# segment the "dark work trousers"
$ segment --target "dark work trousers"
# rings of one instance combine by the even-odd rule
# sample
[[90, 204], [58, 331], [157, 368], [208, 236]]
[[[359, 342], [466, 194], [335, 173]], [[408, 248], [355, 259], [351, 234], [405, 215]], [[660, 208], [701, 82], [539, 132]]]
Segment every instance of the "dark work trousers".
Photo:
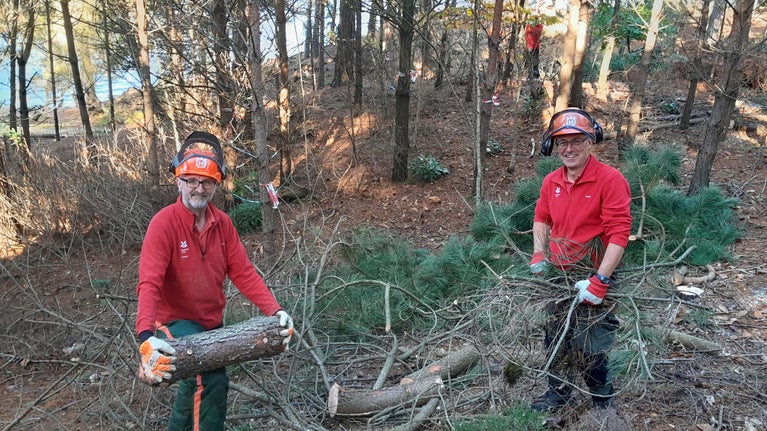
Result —
[[[573, 311], [567, 334], [560, 345], [550, 366], [548, 382], [549, 389], [566, 398], [571, 394], [574, 385], [578, 385], [577, 376], [582, 376], [595, 403], [605, 403], [610, 401], [614, 393], [612, 381], [608, 367], [608, 353], [614, 342], [619, 323], [613, 312], [616, 305], [613, 301], [606, 301], [596, 306], [581, 304], [576, 305]], [[544, 343], [547, 352], [547, 360], [551, 357], [553, 349], [556, 347], [564, 328], [571, 302], [566, 300], [548, 305]]]
[[[226, 416], [229, 381], [225, 368], [220, 368], [180, 381], [178, 385], [177, 395], [168, 424], [168, 431], [223, 431]], [[174, 339], [206, 331], [203, 327], [196, 322], [187, 320], [171, 321], [166, 327], [162, 327], [157, 331], [158, 337]]]
[[535, 48], [531, 49], [526, 49], [524, 52], [524, 63], [530, 77], [537, 79], [540, 77], [539, 68], [540, 51], [539, 48]]

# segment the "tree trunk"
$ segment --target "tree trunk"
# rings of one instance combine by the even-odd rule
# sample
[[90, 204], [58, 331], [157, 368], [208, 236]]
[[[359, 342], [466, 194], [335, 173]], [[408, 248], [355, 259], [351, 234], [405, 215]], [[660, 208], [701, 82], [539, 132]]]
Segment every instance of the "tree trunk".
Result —
[[176, 369], [172, 374], [171, 378], [161, 383], [168, 384], [197, 375], [204, 372], [260, 358], [275, 356], [284, 351], [283, 338], [280, 334], [279, 318], [260, 316], [237, 324], [176, 339], [166, 340], [176, 351]]
[[[714, 3], [708, 19], [708, 24], [706, 28], [707, 33], [705, 38], [706, 44], [708, 48], [716, 48], [716, 43], [720, 40], [725, 19], [725, 11], [729, 4], [728, 0], [714, 0]], [[701, 11], [703, 13], [709, 14], [707, 9]]]
[[47, 42], [49, 57], [50, 79], [53, 110], [54, 129], [55, 139], [57, 142], [61, 140], [60, 131], [60, 127], [58, 115], [58, 101], [56, 85], [56, 77], [54, 63], [54, 57], [52, 41], [51, 23], [50, 4], [50, 0], [45, 0], [46, 21], [47, 37]]
[[306, 19], [305, 24], [304, 41], [304, 45], [303, 58], [312, 58], [312, 41], [314, 33], [313, 28], [314, 23], [313, 20], [313, 16], [314, 0], [307, 0], [306, 3], [305, 15]]
[[596, 97], [601, 101], [606, 101], [609, 88], [608, 80], [610, 72], [610, 63], [615, 50], [615, 34], [618, 14], [621, 4], [620, 0], [615, 0], [610, 26], [610, 32], [606, 38], [606, 43], [600, 67], [600, 71], [598, 80]]
[[606, 38], [606, 45], [604, 50], [600, 67], [600, 71], [598, 79], [596, 96], [600, 101], [605, 102], [607, 101], [607, 96], [609, 88], [608, 79], [610, 72], [610, 64], [612, 56], [614, 52], [615, 44], [615, 37], [611, 35]]
[[[514, 0], [513, 10], [515, 16], [511, 26], [511, 30], [506, 38], [507, 44], [505, 51], [499, 80], [504, 85], [508, 82], [514, 69], [514, 62], [516, 58], [519, 39], [519, 34], [524, 26], [523, 20], [524, 12], [522, 8], [525, 4], [525, 0]], [[527, 53], [525, 40], [522, 52]]]
[[12, 5], [12, 17], [9, 35], [9, 44], [8, 48], [10, 64], [9, 71], [9, 93], [10, 97], [9, 106], [9, 127], [11, 131], [18, 131], [17, 106], [17, 86], [16, 82], [17, 78], [17, 51], [18, 23], [20, 15], [19, 0], [13, 0]]
[[[26, 75], [27, 66], [34, 40], [35, 16], [34, 7], [28, 5], [26, 9], [27, 15], [26, 27], [23, 36], [23, 46], [21, 54], [18, 55], [16, 59], [18, 66], [19, 104], [20, 121], [25, 145], [27, 149], [31, 149], [31, 137], [27, 91], [28, 85]], [[25, 156], [24, 160], [27, 161]]]
[[338, 36], [336, 48], [336, 56], [333, 87], [338, 87], [346, 83], [352, 78], [353, 70], [353, 59], [354, 55], [353, 51], [354, 23], [354, 0], [340, 0], [340, 22], [338, 30]]
[[231, 74], [233, 68], [231, 64], [232, 49], [229, 34], [229, 17], [226, 10], [227, 5], [225, 0], [214, 0], [211, 19], [213, 26], [214, 43], [213, 48], [215, 75], [215, 88], [218, 104], [218, 124], [219, 134], [223, 139], [223, 150], [226, 155], [228, 174], [224, 181], [222, 187], [224, 192], [224, 207], [228, 209], [233, 208], [235, 204], [232, 192], [235, 187], [237, 159], [237, 154], [228, 142], [235, 137], [234, 113], [234, 79]]
[[[355, 5], [355, 22], [356, 20], [354, 35], [354, 83], [354, 104], [358, 107], [362, 106], [363, 86], [363, 74], [362, 67], [363, 63], [362, 54], [362, 34], [361, 30], [362, 26], [362, 5], [360, 0], [356, 0]], [[353, 153], [353, 157], [356, 161], [356, 148]], [[356, 141], [352, 140], [352, 146], [354, 147]]]
[[448, 60], [448, 38], [449, 32], [448, 26], [444, 26], [440, 40], [436, 75], [435, 77], [434, 88], [439, 89], [443, 85], [444, 77], [447, 72], [446, 64]]
[[576, 41], [575, 50], [573, 57], [573, 67], [572, 82], [567, 106], [584, 107], [582, 94], [583, 80], [583, 68], [584, 58], [588, 42], [588, 33], [591, 10], [590, 4], [585, 1], [581, 3], [579, 10], [578, 29]]
[[395, 145], [393, 158], [392, 177], [392, 182], [403, 182], [407, 180], [408, 172], [409, 142], [409, 118], [410, 86], [411, 82], [407, 74], [412, 68], [412, 48], [414, 29], [415, 0], [404, 0], [401, 5], [401, 13], [399, 25], [399, 35], [400, 39], [397, 86], [395, 92], [395, 131], [394, 135]]
[[331, 389], [328, 398], [328, 407], [331, 417], [335, 415], [349, 416], [370, 415], [381, 411], [389, 407], [405, 404], [423, 405], [432, 397], [437, 395], [444, 381], [459, 375], [480, 359], [480, 352], [472, 345], [466, 345], [426, 367], [402, 378], [398, 386], [376, 390], [345, 389], [336, 383]]
[[[488, 39], [488, 53], [487, 66], [485, 77], [482, 83], [481, 94], [481, 100], [479, 120], [479, 144], [477, 149], [478, 153], [475, 158], [478, 164], [475, 168], [475, 174], [479, 173], [484, 174], [484, 168], [486, 160], [486, 149], [488, 141], [489, 130], [494, 102], [493, 96], [498, 82], [498, 62], [501, 37], [501, 22], [503, 10], [503, 0], [495, 0], [494, 11], [492, 25]], [[482, 201], [483, 195], [481, 175], [478, 179], [475, 175], [475, 201], [478, 203]]]
[[702, 188], [709, 186], [710, 173], [717, 151], [719, 143], [724, 139], [739, 92], [743, 74], [740, 63], [747, 45], [754, 5], [755, 0], [741, 0], [734, 6], [732, 26], [724, 51], [723, 70], [715, 99], [711, 121], [707, 124], [702, 144], [696, 160], [695, 169], [687, 195], [697, 194]]
[[432, 28], [433, 26], [431, 17], [429, 17], [434, 9], [434, 0], [421, 0], [421, 11], [426, 17], [421, 22], [420, 31], [419, 29], [421, 58], [420, 78], [425, 80], [430, 79], [434, 76], [434, 72], [433, 61], [434, 57], [432, 53], [433, 40], [432, 39]]
[[619, 140], [618, 144], [619, 152], [621, 157], [626, 153], [635, 142], [638, 129], [646, 86], [649, 75], [652, 53], [654, 49], [659, 29], [660, 17], [663, 5], [663, 0], [654, 0], [648, 29], [646, 36], [643, 53], [635, 77], [630, 81], [634, 84], [632, 87], [628, 122], [626, 126], [625, 133]]
[[560, 74], [559, 85], [555, 105], [555, 111], [557, 112], [569, 107], [569, 100], [572, 84], [571, 82], [574, 64], [573, 64], [578, 34], [579, 18], [579, 13], [581, 5], [580, 0], [570, 0], [568, 27], [565, 37], [564, 46], [560, 62]]
[[700, 79], [705, 78], [702, 74], [702, 58], [704, 46], [704, 39], [708, 22], [708, 11], [711, 0], [704, 0], [701, 7], [700, 21], [698, 24], [696, 34], [695, 50], [692, 62], [692, 70], [690, 71], [688, 92], [680, 123], [680, 128], [685, 129], [689, 127], [690, 116], [692, 112], [696, 94], [697, 86]]
[[88, 152], [88, 147], [93, 140], [93, 135], [83, 88], [75, 45], [73, 29], [73, 25], [69, 10], [69, 0], [60, 0], [62, 10], [63, 20], [67, 43], [68, 51], [68, 58], [71, 68], [74, 87], [82, 125], [85, 131], [85, 139], [76, 155], [83, 164], [87, 164], [89, 159]]
[[[168, 31], [169, 45], [169, 57], [168, 72], [172, 82], [177, 88], [185, 88], [186, 84], [186, 80], [184, 74], [184, 65], [186, 53], [183, 50], [183, 41], [178, 26], [182, 24], [175, 7], [170, 4], [167, 8]], [[168, 110], [171, 121], [171, 125], [175, 142], [179, 144], [182, 140], [180, 135], [178, 125], [175, 120], [176, 102], [180, 108], [179, 111], [186, 111], [185, 98], [182, 92], [167, 96], [169, 106]], [[176, 152], [181, 147], [177, 144]]]
[[110, 31], [108, 23], [108, 16], [109, 12], [106, 0], [102, 0], [101, 3], [102, 11], [102, 15], [104, 46], [104, 53], [106, 65], [107, 82], [108, 86], [109, 120], [110, 129], [113, 135], [116, 129], [115, 112], [115, 104], [113, 92], [112, 61], [111, 59], [112, 55], [110, 41]]
[[[451, 58], [450, 54], [449, 37], [450, 25], [443, 25], [439, 48], [439, 52], [437, 62], [437, 70], [434, 85], [435, 90], [442, 87], [445, 76], [449, 76]], [[448, 0], [446, 7], [451, 8], [455, 6], [457, 0]]]
[[317, 0], [317, 4], [315, 14], [315, 30], [317, 34], [316, 40], [317, 46], [314, 54], [316, 58], [315, 68], [316, 80], [316, 88], [319, 89], [324, 88], [325, 84], [325, 50], [324, 41], [325, 35], [324, 16], [325, 6], [326, 4], [324, 0]]
[[289, 60], [287, 50], [287, 39], [286, 30], [287, 16], [286, 18], [285, 0], [277, 0], [275, 4], [276, 8], [275, 12], [276, 16], [276, 33], [279, 67], [279, 88], [278, 99], [280, 132], [279, 141], [279, 149], [281, 158], [280, 167], [280, 184], [286, 184], [292, 174], [291, 136], [290, 121], [291, 114], [289, 76]]
[[159, 187], [160, 180], [157, 143], [156, 138], [154, 104], [154, 89], [151, 80], [150, 69], [148, 33], [147, 10], [145, 0], [135, 0], [136, 11], [137, 35], [139, 50], [138, 61], [139, 73], [142, 84], [142, 94], [144, 118], [144, 140], [148, 152], [147, 157], [147, 168], [150, 184], [155, 187]]
[[[263, 102], [264, 90], [262, 78], [262, 60], [260, 47], [261, 33], [260, 4], [260, 0], [247, 0], [247, 13], [246, 11], [249, 26], [249, 56], [250, 82], [252, 94], [251, 103], [251, 112], [254, 138], [256, 147], [256, 165], [259, 182], [264, 185], [272, 181], [272, 172], [270, 168], [270, 154], [268, 146], [268, 135], [267, 124]], [[266, 187], [259, 187], [259, 198], [261, 203], [262, 223], [261, 228], [264, 235], [263, 245], [264, 251], [263, 257], [265, 268], [269, 269], [273, 266], [277, 252], [276, 229], [279, 224], [279, 214], [267, 204], [270, 200]]]

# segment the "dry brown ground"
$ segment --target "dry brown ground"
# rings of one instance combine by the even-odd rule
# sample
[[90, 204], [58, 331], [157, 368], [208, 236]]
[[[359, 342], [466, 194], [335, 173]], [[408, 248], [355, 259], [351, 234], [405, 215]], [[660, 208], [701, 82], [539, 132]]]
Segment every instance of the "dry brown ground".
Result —
[[[725, 347], [725, 354], [714, 356], [691, 352], [679, 346], [675, 353], [655, 369], [655, 379], [642, 388], [622, 388], [619, 409], [636, 430], [767, 430], [767, 348], [767, 265], [763, 256], [767, 238], [767, 174], [764, 136], [734, 130], [720, 147], [711, 180], [740, 201], [737, 211], [745, 235], [731, 249], [737, 261], [717, 265], [717, 279], [706, 285], [702, 304], [716, 311], [714, 329], [702, 330], [679, 318], [678, 328], [717, 341]], [[465, 234], [473, 215], [469, 197], [472, 193], [472, 159], [465, 116], [458, 108], [464, 87], [432, 93], [423, 88], [417, 97], [412, 154], [432, 154], [450, 170], [450, 174], [430, 185], [413, 181], [402, 184], [390, 183], [389, 133], [365, 128], [381, 120], [368, 115], [359, 116], [356, 142], [358, 165], [350, 165], [349, 112], [339, 91], [327, 90], [306, 106], [313, 132], [305, 145], [313, 166], [297, 165], [299, 183], [312, 190], [313, 198], [302, 205], [284, 204], [280, 207], [288, 228], [298, 232], [307, 220], [310, 226], [332, 225], [340, 221], [345, 230], [364, 224], [386, 229], [423, 247], [436, 250], [452, 235]], [[121, 253], [57, 255], [49, 250], [30, 250], [19, 260], [4, 264], [20, 273], [3, 274], [0, 284], [3, 312], [0, 321], [5, 327], [2, 345], [0, 384], [0, 426], [3, 430], [22, 413], [26, 418], [12, 429], [127, 429], [138, 426], [123, 418], [82, 417], [80, 407], [83, 397], [96, 399], [102, 395], [99, 385], [68, 381], [71, 357], [59, 349], [89, 341], [72, 338], [69, 326], [73, 321], [106, 326], [114, 322], [87, 321], [106, 306], [92, 290], [92, 280], [114, 280], [109, 296], [131, 298], [135, 284], [138, 244]], [[539, 139], [543, 122], [539, 117], [516, 121], [509, 102], [514, 97], [510, 89], [500, 90], [501, 105], [493, 110], [492, 136], [505, 150], [488, 160], [487, 200], [510, 201], [515, 180], [532, 175], [537, 158], [529, 158], [531, 138]], [[643, 134], [641, 140], [650, 143], [674, 143], [686, 152], [683, 185], [687, 186], [704, 126], [698, 125], [684, 131], [669, 127]], [[645, 117], [652, 117], [661, 100], [685, 98], [685, 83], [657, 75], [650, 86]], [[590, 110], [609, 132], [614, 125], [611, 113], [622, 109], [626, 86], [615, 85], [607, 103], [590, 98]], [[55, 329], [47, 333], [24, 333], [26, 312], [46, 303]], [[45, 337], [57, 350], [27, 352], [27, 339]], [[599, 158], [616, 163], [614, 143], [607, 141], [595, 149]], [[44, 297], [18, 292], [25, 288], [14, 281], [28, 276]], [[738, 114], [765, 123], [764, 111], [742, 108]], [[259, 235], [244, 236], [247, 247], [257, 255]], [[109, 378], [107, 370], [79, 378], [97, 382]], [[135, 399], [102, 400], [105, 404], [121, 402], [131, 406]], [[496, 363], [491, 384], [502, 384]], [[710, 100], [710, 91], [700, 94], [699, 101]], [[131, 313], [132, 301], [126, 300], [125, 316]], [[508, 403], [520, 393], [510, 389]], [[336, 423], [333, 429], [349, 429], [346, 424]], [[515, 160], [513, 173], [507, 168]]]

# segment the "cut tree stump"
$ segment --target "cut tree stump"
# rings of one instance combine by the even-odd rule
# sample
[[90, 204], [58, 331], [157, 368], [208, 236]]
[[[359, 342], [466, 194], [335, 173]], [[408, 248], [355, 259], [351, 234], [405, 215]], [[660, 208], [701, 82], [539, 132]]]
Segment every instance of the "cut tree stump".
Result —
[[176, 371], [172, 372], [172, 377], [161, 383], [166, 384], [194, 376], [203, 372], [255, 359], [274, 356], [283, 352], [285, 347], [282, 343], [284, 338], [280, 334], [279, 318], [260, 316], [229, 326], [191, 335], [177, 339], [166, 340], [176, 351], [177, 359], [175, 363]]
[[334, 383], [328, 394], [328, 410], [331, 416], [369, 416], [388, 408], [400, 405], [408, 407], [421, 406], [439, 394], [443, 381], [462, 373], [469, 367], [480, 359], [480, 354], [475, 346], [466, 345], [426, 367], [402, 378], [398, 386], [376, 390], [368, 389], [348, 389], [341, 387], [338, 383]]

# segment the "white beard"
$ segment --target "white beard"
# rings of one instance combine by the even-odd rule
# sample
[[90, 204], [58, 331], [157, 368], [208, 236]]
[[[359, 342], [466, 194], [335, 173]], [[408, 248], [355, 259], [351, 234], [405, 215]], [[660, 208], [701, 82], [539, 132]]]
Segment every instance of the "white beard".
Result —
[[200, 195], [190, 195], [188, 203], [191, 209], [201, 210], [206, 208], [210, 200], [206, 196]]

